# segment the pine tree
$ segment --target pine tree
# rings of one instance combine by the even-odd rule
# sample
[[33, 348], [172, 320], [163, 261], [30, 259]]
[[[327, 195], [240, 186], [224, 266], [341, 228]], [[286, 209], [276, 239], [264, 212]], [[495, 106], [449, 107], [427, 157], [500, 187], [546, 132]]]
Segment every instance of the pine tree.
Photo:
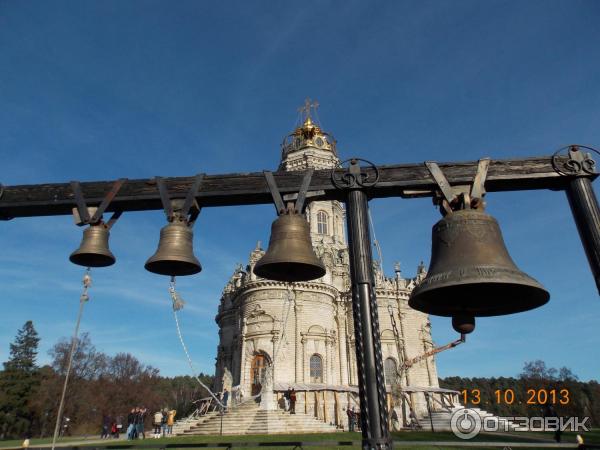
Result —
[[36, 391], [38, 383], [36, 360], [39, 338], [31, 321], [27, 321], [18, 332], [14, 342], [10, 344], [10, 356], [8, 361], [4, 363], [4, 371], [0, 373], [0, 437], [4, 438], [11, 437], [20, 437], [31, 434], [31, 428], [34, 417], [30, 407], [30, 403]]

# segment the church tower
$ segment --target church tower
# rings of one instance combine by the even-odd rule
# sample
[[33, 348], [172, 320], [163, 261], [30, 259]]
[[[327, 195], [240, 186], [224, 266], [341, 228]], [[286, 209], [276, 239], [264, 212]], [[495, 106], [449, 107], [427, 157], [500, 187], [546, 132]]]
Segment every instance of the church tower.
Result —
[[[260, 393], [265, 387], [279, 395], [291, 386], [297, 391], [299, 409], [328, 421], [346, 419], [341, 409], [358, 405], [358, 395], [354, 332], [349, 275], [349, 258], [345, 230], [345, 213], [343, 204], [337, 201], [313, 201], [306, 208], [314, 250], [326, 267], [326, 275], [316, 280], [289, 284], [260, 278], [253, 273], [253, 267], [265, 252], [259, 243], [251, 253], [247, 266], [239, 265], [224, 289], [216, 318], [220, 340], [217, 353], [215, 389], [239, 390], [246, 397]], [[433, 349], [428, 315], [408, 308], [408, 298], [413, 288], [425, 275], [424, 266], [419, 266], [416, 278], [404, 279], [397, 263], [393, 277], [386, 277], [380, 265], [374, 264], [386, 383], [388, 387], [390, 407], [397, 403], [392, 398], [392, 388], [402, 363]], [[313, 115], [317, 105], [307, 101], [301, 112], [299, 125], [282, 143], [279, 170], [332, 169], [339, 163], [335, 139], [315, 122]], [[437, 373], [433, 356], [416, 362], [402, 374], [401, 385], [429, 389], [438, 387]], [[273, 386], [263, 386], [267, 370]], [[426, 407], [415, 400], [413, 406], [417, 412]], [[407, 416], [400, 407], [397, 416]], [[277, 407], [275, 398], [272, 407]]]

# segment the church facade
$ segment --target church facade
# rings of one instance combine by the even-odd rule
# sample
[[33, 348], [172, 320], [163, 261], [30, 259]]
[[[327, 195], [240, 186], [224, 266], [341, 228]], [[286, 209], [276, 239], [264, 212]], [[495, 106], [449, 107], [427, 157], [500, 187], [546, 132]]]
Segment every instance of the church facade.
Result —
[[[219, 327], [219, 342], [216, 361], [216, 390], [227, 389], [241, 392], [244, 397], [255, 395], [266, 389], [275, 393], [268, 400], [275, 409], [283, 391], [291, 387], [297, 391], [297, 408], [331, 423], [343, 425], [345, 418], [344, 409], [358, 404], [357, 377], [354, 332], [350, 287], [349, 255], [345, 232], [345, 213], [343, 204], [336, 201], [314, 201], [307, 206], [306, 216], [309, 221], [313, 248], [326, 267], [326, 274], [321, 278], [310, 282], [286, 283], [259, 278], [253, 272], [253, 267], [265, 252], [259, 243], [251, 253], [246, 267], [239, 265], [223, 290], [216, 321]], [[433, 349], [428, 315], [410, 308], [407, 303], [411, 290], [425, 275], [424, 267], [420, 265], [414, 278], [405, 278], [396, 264], [394, 276], [387, 277], [377, 263], [374, 268], [386, 383], [391, 394], [398, 369], [402, 363]], [[335, 139], [312, 122], [309, 110], [301, 125], [283, 141], [279, 170], [330, 169], [339, 163]], [[417, 389], [439, 387], [434, 357], [428, 357], [416, 363], [403, 373], [401, 385]], [[398, 416], [406, 416], [406, 410], [389, 395], [389, 407], [396, 407]], [[423, 401], [415, 398], [411, 406], [421, 413], [425, 407]], [[272, 371], [272, 385], [264, 386], [266, 370]]]

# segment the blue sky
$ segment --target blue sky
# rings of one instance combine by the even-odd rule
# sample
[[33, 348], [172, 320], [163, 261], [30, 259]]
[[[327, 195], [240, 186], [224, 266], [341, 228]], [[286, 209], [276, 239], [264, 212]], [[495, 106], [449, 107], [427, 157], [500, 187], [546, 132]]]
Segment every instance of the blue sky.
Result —
[[[317, 2], [99, 1], [0, 1], [0, 180], [4, 185], [107, 179], [273, 170], [278, 166], [280, 139], [294, 127], [298, 108], [306, 97], [319, 99], [321, 125], [336, 136], [341, 157], [359, 156], [381, 164], [405, 162], [474, 160], [480, 157], [506, 158], [546, 155], [571, 142], [600, 147], [600, 3], [592, 1], [321, 1]], [[520, 315], [481, 319], [466, 345], [438, 356], [439, 375], [490, 376], [519, 374], [525, 360], [542, 359], [550, 366], [568, 366], [583, 379], [598, 378], [600, 302], [563, 192], [532, 191], [488, 194], [488, 211], [500, 221], [509, 250], [520, 268], [540, 280], [552, 294], [548, 305]], [[189, 373], [170, 312], [166, 278], [147, 273], [142, 266], [155, 249], [164, 218], [160, 211], [125, 214], [112, 230], [111, 248], [119, 260], [113, 267], [96, 270], [82, 326], [99, 350], [112, 354], [125, 350], [169, 376]], [[69, 216], [12, 220], [2, 223], [0, 262], [0, 360], [7, 360], [9, 343], [26, 320], [32, 319], [42, 338], [40, 362], [48, 362], [47, 350], [61, 337], [70, 335], [75, 321], [83, 269], [69, 263], [68, 256], [78, 245], [82, 235]], [[205, 268], [200, 275], [179, 279], [178, 286], [188, 304], [180, 317], [192, 356], [200, 370], [213, 373], [218, 335], [214, 319], [221, 290], [238, 261], [244, 263], [257, 240], [267, 241], [274, 208], [267, 206], [205, 209], [196, 225], [195, 251]], [[394, 260], [400, 260], [405, 276], [413, 276], [418, 262], [429, 258], [431, 225], [440, 217], [429, 200], [386, 199], [371, 202], [377, 235], [383, 248], [386, 273], [392, 274]], [[439, 345], [455, 338], [447, 318], [433, 318], [433, 336]]]

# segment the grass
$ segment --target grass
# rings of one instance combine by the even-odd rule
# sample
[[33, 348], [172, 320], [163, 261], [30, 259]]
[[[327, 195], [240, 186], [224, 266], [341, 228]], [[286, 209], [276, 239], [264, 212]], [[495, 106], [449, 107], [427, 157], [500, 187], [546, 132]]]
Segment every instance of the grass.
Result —
[[[131, 445], [141, 447], [166, 444], [171, 445], [176, 444], [256, 442], [286, 442], [294, 441], [298, 442], [321, 441], [354, 441], [358, 443], [361, 441], [361, 433], [354, 433], [344, 432], [342, 433], [308, 434], [242, 435], [234, 436], [190, 436], [169, 438], [137, 440], [136, 442], [107, 440], [100, 440], [95, 437], [87, 438], [88, 443], [81, 437], [72, 437], [60, 439], [59, 443], [77, 442], [82, 446], [108, 446]], [[539, 442], [541, 446], [535, 447], [541, 450], [549, 447], [544, 447], [544, 441], [552, 442], [553, 434], [545, 432], [514, 432], [510, 433], [481, 433], [469, 442]], [[398, 432], [392, 433], [395, 442], [426, 441], [450, 441], [454, 442], [461, 441], [450, 432], [436, 432], [419, 431], [415, 432]], [[583, 434], [586, 443], [593, 443], [600, 444], [600, 429], [596, 429]], [[397, 445], [394, 447], [410, 450], [439, 450], [443, 447], [435, 445], [427, 446], [401, 446]], [[360, 445], [352, 446], [334, 446], [305, 447], [310, 450], [341, 449], [360, 449]], [[10, 441], [0, 441], [0, 448], [21, 446], [21, 440], [12, 440]], [[51, 439], [31, 439], [31, 446], [37, 446], [51, 443]], [[564, 433], [562, 441], [566, 443], [575, 443], [575, 433]], [[482, 449], [486, 447], [462, 447], [472, 450]], [[257, 449], [261, 447], [245, 447], [249, 449]], [[451, 447], [459, 450], [461, 447]], [[293, 447], [281, 447], [290, 449]]]

